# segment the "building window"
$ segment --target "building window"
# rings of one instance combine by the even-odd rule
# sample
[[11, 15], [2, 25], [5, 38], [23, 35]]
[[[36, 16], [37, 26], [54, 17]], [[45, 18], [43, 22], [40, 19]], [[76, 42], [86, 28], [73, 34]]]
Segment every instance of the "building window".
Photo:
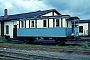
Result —
[[59, 27], [59, 19], [56, 19], [56, 27]]
[[82, 33], [83, 33], [83, 26], [79, 26], [79, 32]]
[[34, 21], [31, 21], [31, 27], [34, 27]]
[[6, 25], [6, 34], [9, 34], [9, 27], [10, 26]]
[[43, 27], [46, 27], [46, 20], [43, 20]]
[[17, 28], [17, 25], [14, 25], [14, 28]]

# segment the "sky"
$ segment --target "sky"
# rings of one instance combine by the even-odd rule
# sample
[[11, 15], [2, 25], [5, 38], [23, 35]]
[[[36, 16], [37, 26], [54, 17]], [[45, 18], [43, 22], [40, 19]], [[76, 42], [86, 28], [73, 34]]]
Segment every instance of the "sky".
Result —
[[63, 15], [77, 16], [81, 19], [85, 19], [83, 20], [88, 19], [90, 19], [90, 0], [0, 0], [0, 16], [3, 16], [4, 14], [4, 9], [8, 9], [8, 15], [18, 14], [23, 13], [32, 12], [40, 10], [44, 10], [55, 9]]

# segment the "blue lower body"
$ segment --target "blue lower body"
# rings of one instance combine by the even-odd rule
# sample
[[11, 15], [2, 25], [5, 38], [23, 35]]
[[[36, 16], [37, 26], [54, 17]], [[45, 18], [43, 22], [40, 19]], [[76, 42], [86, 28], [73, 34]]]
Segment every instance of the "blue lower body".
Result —
[[21, 28], [17, 29], [17, 37], [64, 37], [71, 36], [72, 32], [72, 29], [70, 28]]

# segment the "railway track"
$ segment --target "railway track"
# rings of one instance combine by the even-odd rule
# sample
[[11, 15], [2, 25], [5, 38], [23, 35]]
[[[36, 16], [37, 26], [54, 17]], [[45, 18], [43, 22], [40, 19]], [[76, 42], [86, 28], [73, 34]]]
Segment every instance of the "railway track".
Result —
[[0, 59], [13, 60], [39, 60], [37, 59], [42, 60], [68, 60], [66, 59], [55, 58], [51, 57], [39, 56], [29, 54], [25, 54], [19, 51], [13, 51], [4, 49], [0, 49]]
[[5, 59], [18, 59], [25, 60], [29, 60], [31, 58], [26, 58], [23, 54], [10, 52], [2, 51], [0, 51], [0, 58]]

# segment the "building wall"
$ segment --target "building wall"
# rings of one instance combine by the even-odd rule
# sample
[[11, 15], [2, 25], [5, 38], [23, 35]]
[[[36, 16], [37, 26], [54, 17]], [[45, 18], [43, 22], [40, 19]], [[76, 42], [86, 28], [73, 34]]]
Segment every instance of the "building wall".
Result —
[[59, 14], [56, 14], [54, 11], [54, 15], [57, 15]]
[[49, 13], [42, 16], [52, 16], [52, 12]]
[[90, 21], [88, 24], [88, 35], [90, 38]]
[[[13, 39], [13, 31], [14, 25], [17, 25], [17, 22], [15, 21], [7, 21], [9, 22], [5, 22], [4, 25], [4, 35], [9, 35], [11, 39], [12, 37]], [[9, 34], [6, 34], [6, 25], [10, 26], [9, 27]]]
[[54, 12], [49, 12], [51, 13], [49, 13], [42, 16], [53, 16], [53, 14], [54, 13], [54, 15], [59, 15]]
[[1, 21], [0, 23], [0, 37], [1, 35]]
[[79, 35], [85, 35], [83, 36], [88, 35], [88, 23], [79, 23], [79, 26], [83, 26], [83, 33], [80, 33], [79, 31]]

